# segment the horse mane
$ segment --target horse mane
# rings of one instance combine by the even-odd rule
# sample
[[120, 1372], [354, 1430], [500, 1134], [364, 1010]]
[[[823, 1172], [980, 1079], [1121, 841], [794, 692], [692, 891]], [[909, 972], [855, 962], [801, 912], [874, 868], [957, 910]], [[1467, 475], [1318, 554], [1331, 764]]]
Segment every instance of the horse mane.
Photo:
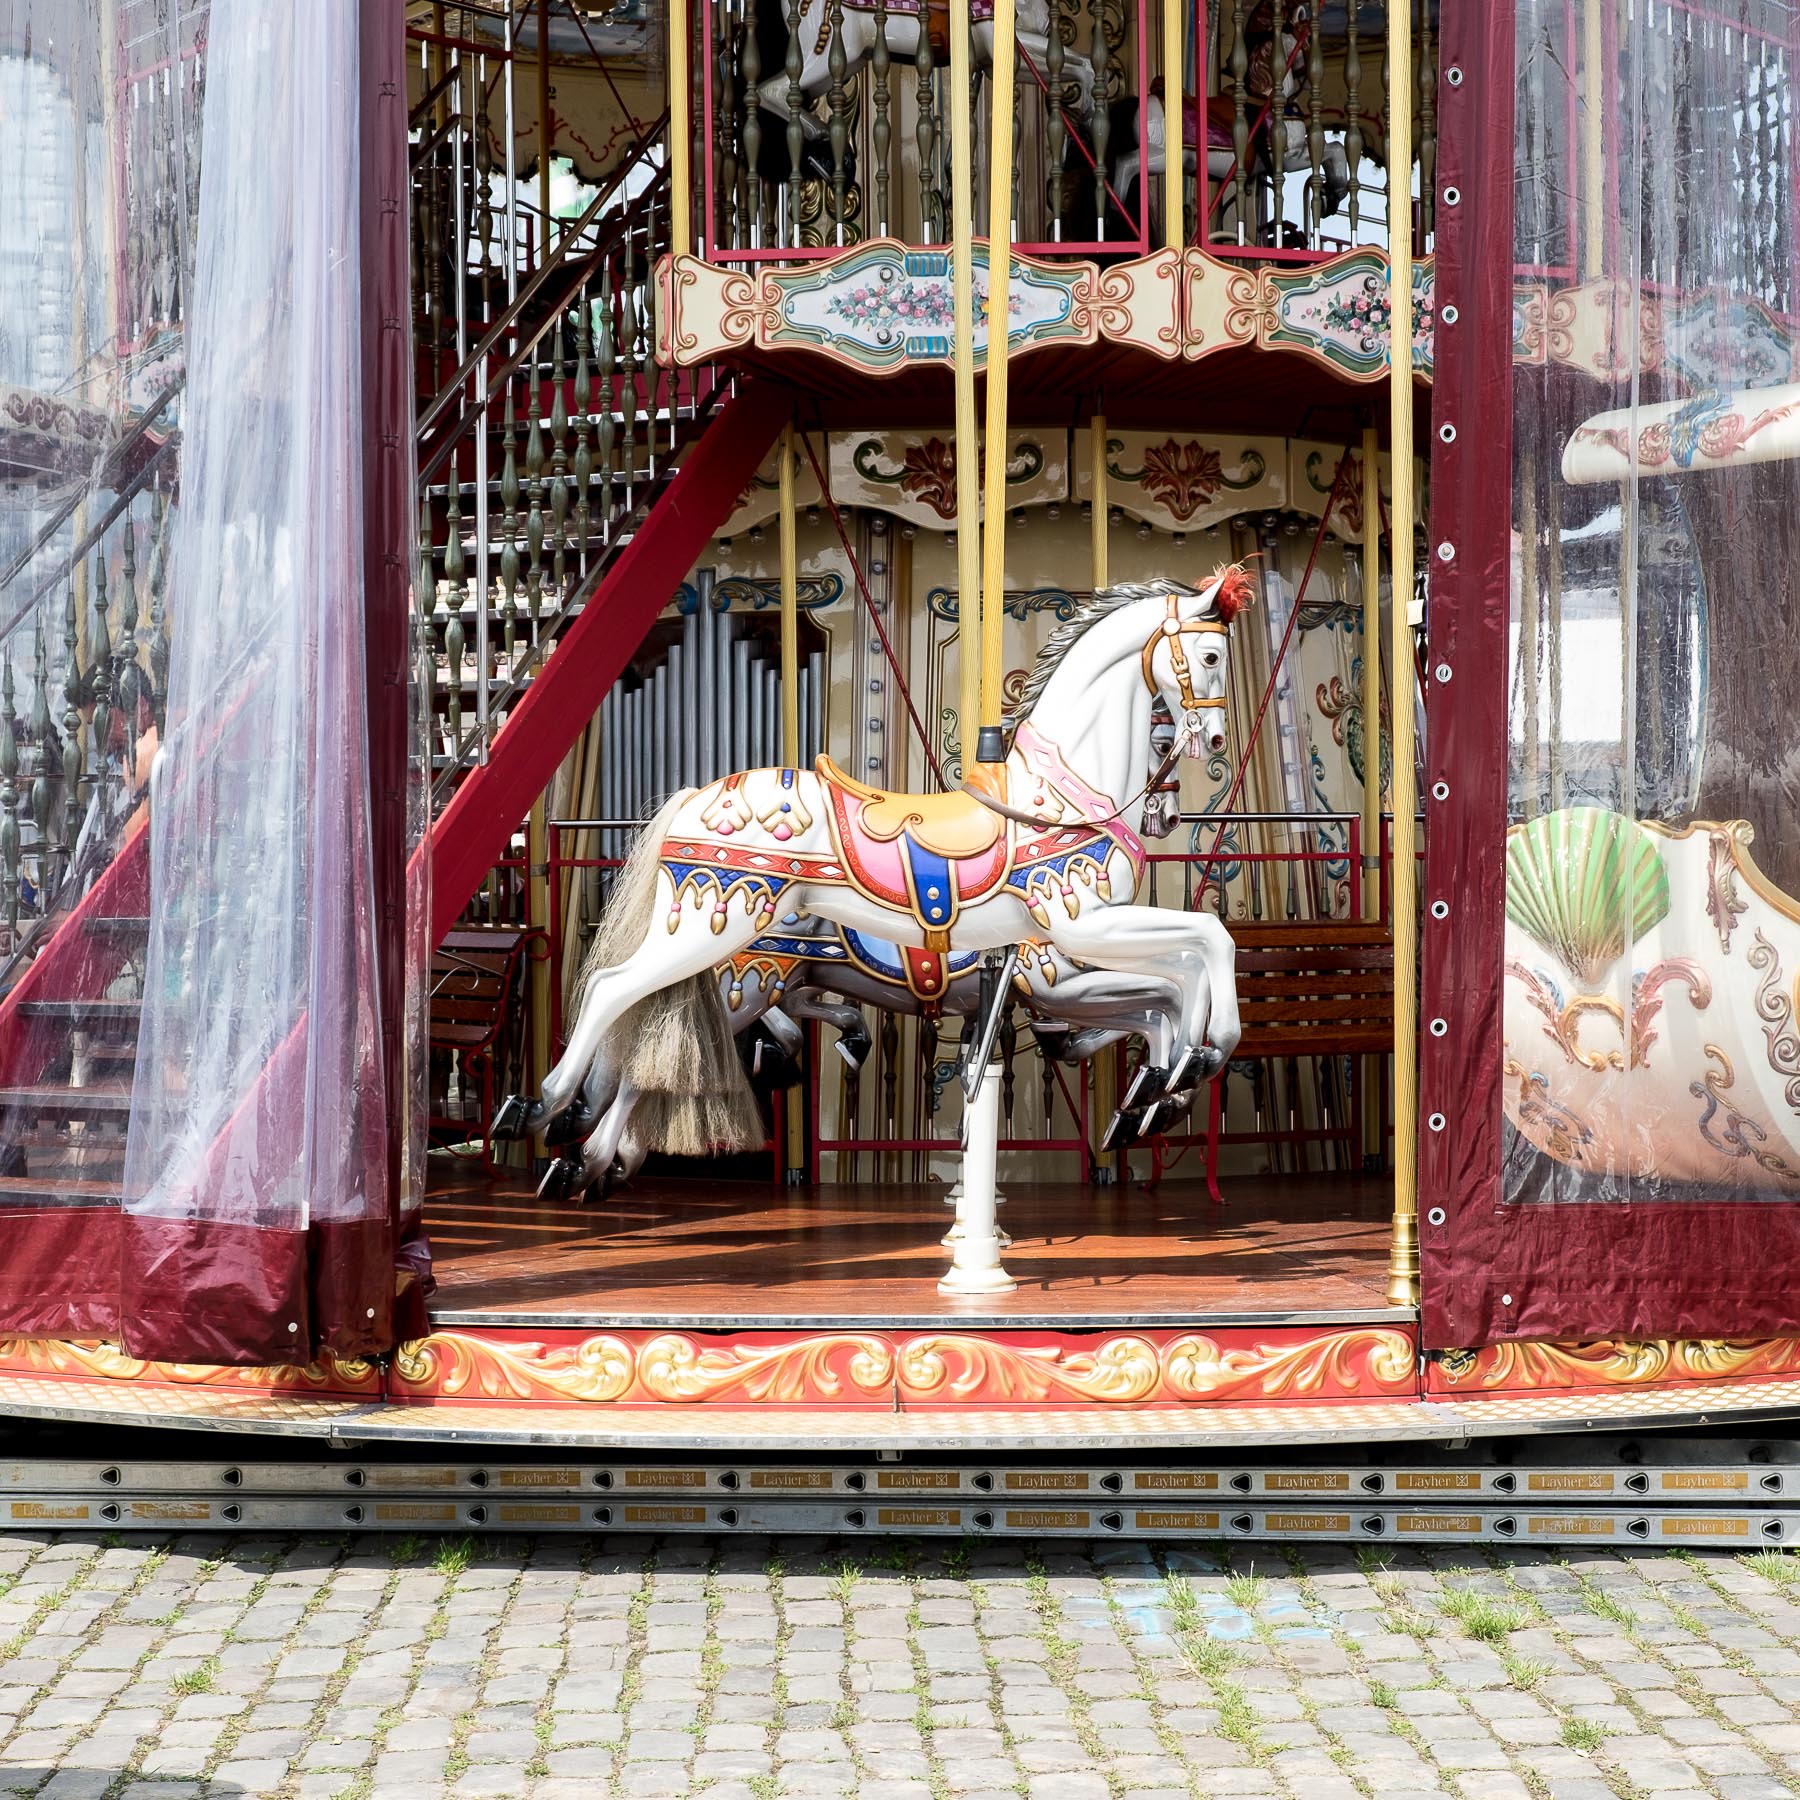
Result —
[[[1095, 625], [1122, 608], [1150, 596], [1197, 597], [1206, 592], [1206, 586], [1197, 587], [1177, 581], [1165, 580], [1152, 583], [1123, 583], [1098, 590], [1076, 605], [1070, 616], [1051, 631], [1025, 681], [1014, 714], [1014, 725], [1029, 717], [1053, 674], [1070, 652]], [[1213, 578], [1218, 584], [1214, 605], [1220, 619], [1228, 625], [1254, 598], [1254, 585], [1242, 564], [1232, 564]]]

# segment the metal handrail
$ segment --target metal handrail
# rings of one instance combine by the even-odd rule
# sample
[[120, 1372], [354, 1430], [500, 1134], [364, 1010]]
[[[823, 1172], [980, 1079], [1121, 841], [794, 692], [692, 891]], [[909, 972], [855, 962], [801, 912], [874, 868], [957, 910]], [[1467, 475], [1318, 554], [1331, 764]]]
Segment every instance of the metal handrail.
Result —
[[[491, 353], [552, 278], [566, 264], [577, 239], [614, 198], [629, 168], [623, 167], [569, 228], [428, 406], [416, 417], [414, 442], [422, 447], [426, 436]], [[581, 259], [581, 279], [585, 280], [596, 260], [612, 248], [623, 228], [633, 220], [641, 207], [669, 180], [666, 160], [643, 191], [617, 217], [614, 230]], [[526, 355], [552, 327], [558, 308], [551, 308], [551, 314], [530, 337], [519, 344], [510, 360], [492, 378], [486, 391], [471, 410], [474, 414], [485, 410]], [[428, 466], [420, 468], [419, 479], [422, 483], [441, 466], [450, 446], [459, 440], [468, 423], [466, 416], [461, 427], [433, 452]], [[640, 143], [633, 167], [667, 121], [666, 111], [648, 141]]]

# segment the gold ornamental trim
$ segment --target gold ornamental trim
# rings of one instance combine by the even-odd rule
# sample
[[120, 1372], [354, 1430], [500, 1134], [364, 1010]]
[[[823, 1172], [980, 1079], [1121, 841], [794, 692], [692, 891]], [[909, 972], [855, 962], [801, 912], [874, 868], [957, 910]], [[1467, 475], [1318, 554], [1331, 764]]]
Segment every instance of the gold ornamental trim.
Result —
[[1017, 1342], [955, 1331], [891, 1338], [875, 1333], [831, 1332], [777, 1342], [716, 1342], [674, 1331], [647, 1336], [603, 1332], [560, 1343], [498, 1339], [449, 1330], [400, 1346], [390, 1390], [399, 1399], [695, 1404], [747, 1401], [786, 1406], [825, 1404], [1005, 1405], [1085, 1402], [1105, 1405], [1392, 1396], [1416, 1392], [1415, 1350], [1408, 1334], [1385, 1326], [1331, 1331], [1298, 1341], [1227, 1346], [1205, 1335], [1184, 1332], [1159, 1343], [1135, 1332], [1087, 1342]]
[[132, 1357], [105, 1340], [12, 1339], [0, 1339], [0, 1373], [101, 1379], [114, 1382], [235, 1389], [296, 1394], [380, 1394], [380, 1367], [369, 1359], [337, 1357], [325, 1350], [312, 1365], [230, 1366], [156, 1362]]
[[1800, 1338], [1746, 1340], [1708, 1339], [1642, 1340], [1611, 1339], [1577, 1343], [1513, 1342], [1443, 1353], [1438, 1365], [1444, 1386], [1455, 1391], [1511, 1389], [1631, 1386], [1674, 1381], [1705, 1381], [1800, 1373]]

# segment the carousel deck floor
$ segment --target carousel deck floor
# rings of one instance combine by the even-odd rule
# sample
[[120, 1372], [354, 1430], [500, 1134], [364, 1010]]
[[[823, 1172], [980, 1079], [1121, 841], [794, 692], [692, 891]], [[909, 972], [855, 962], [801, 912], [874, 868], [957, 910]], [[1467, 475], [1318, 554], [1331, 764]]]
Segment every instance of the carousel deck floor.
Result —
[[1014, 1241], [1004, 1263], [1019, 1285], [1008, 1295], [956, 1300], [936, 1292], [949, 1258], [938, 1242], [951, 1219], [939, 1186], [863, 1184], [780, 1189], [756, 1183], [643, 1180], [591, 1206], [539, 1204], [523, 1173], [485, 1179], [478, 1165], [449, 1165], [439, 1157], [425, 1211], [438, 1285], [430, 1310], [438, 1324], [785, 1326], [878, 1321], [898, 1327], [956, 1322], [983, 1326], [1333, 1323], [1400, 1316], [1384, 1303], [1391, 1181], [1347, 1176], [1240, 1176], [1224, 1181], [1225, 1206], [1214, 1207], [1200, 1184], [1172, 1182], [1155, 1192], [1060, 1183], [1012, 1184], [1000, 1220]]

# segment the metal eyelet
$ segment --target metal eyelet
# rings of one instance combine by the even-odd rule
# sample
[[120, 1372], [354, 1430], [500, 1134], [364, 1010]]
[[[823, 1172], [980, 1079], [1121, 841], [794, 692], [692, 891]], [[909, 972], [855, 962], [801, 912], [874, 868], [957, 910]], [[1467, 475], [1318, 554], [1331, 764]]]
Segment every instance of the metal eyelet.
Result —
[[1448, 684], [1452, 678], [1452, 667], [1446, 662], [1440, 662], [1435, 667], [1433, 672], [1434, 680], [1440, 684]]
[[1439, 899], [1431, 903], [1429, 910], [1431, 917], [1436, 920], [1443, 920], [1449, 916], [1450, 908], [1446, 901]]
[[1441, 1017], [1432, 1019], [1429, 1026], [1430, 1035], [1441, 1038], [1447, 1035], [1448, 1029], [1447, 1021]]
[[1440, 561], [1447, 564], [1455, 559], [1455, 550], [1454, 545], [1446, 541], [1439, 544], [1437, 548], [1437, 556]]
[[1447, 325], [1454, 325], [1459, 319], [1459, 310], [1455, 304], [1451, 303], [1443, 306], [1438, 310], [1437, 317], [1440, 322]]
[[1435, 1133], [1440, 1133], [1445, 1130], [1447, 1123], [1446, 1116], [1440, 1112], [1433, 1112], [1427, 1120], [1428, 1128]]
[[1459, 65], [1451, 65], [1445, 72], [1445, 78], [1447, 85], [1453, 88], [1460, 88], [1465, 77]]
[[1445, 1224], [1447, 1216], [1444, 1207], [1433, 1207], [1426, 1213], [1427, 1223], [1435, 1227], [1440, 1227]]
[[1454, 207], [1460, 203], [1460, 189], [1452, 185], [1444, 189], [1442, 195], [1442, 203], [1448, 207]]
[[1438, 435], [1441, 441], [1448, 445], [1456, 440], [1457, 434], [1456, 427], [1450, 423], [1446, 423], [1440, 426]]
[[1446, 781], [1440, 780], [1432, 785], [1431, 791], [1433, 798], [1439, 801], [1447, 800], [1449, 793], [1449, 787]]

